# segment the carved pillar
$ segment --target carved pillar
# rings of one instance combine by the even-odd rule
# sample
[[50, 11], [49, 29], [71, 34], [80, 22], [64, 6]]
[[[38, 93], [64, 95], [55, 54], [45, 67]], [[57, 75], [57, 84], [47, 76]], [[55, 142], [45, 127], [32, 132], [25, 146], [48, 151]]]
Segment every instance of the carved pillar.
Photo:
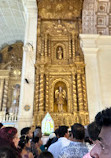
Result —
[[36, 77], [36, 81], [35, 92], [35, 113], [37, 113], [39, 108], [39, 102], [38, 98], [39, 88], [39, 75], [37, 73]]
[[49, 104], [48, 100], [49, 88], [49, 77], [47, 73], [46, 76], [46, 109], [45, 109], [47, 113], [48, 111], [48, 104]]
[[70, 60], [72, 56], [71, 51], [71, 36], [69, 36], [69, 58]]
[[81, 74], [77, 74], [77, 80], [78, 94], [78, 101], [79, 107], [79, 111], [83, 111], [83, 100], [82, 87], [82, 83]]
[[0, 79], [0, 112], [2, 109], [2, 103], [3, 91], [4, 83], [4, 79]]
[[45, 34], [45, 57], [47, 57], [47, 34]]
[[72, 45], [73, 55], [73, 59], [75, 62], [75, 41], [74, 34], [72, 34]]
[[44, 106], [44, 74], [42, 72], [40, 75], [40, 85], [39, 96], [40, 94], [39, 99], [39, 112], [41, 112], [42, 113], [44, 109], [43, 110]]
[[5, 79], [4, 87], [3, 100], [2, 111], [5, 111], [7, 106], [7, 102], [8, 94], [8, 88], [9, 80], [7, 79]]
[[76, 81], [75, 74], [73, 74], [73, 108], [74, 112], [77, 112], [77, 96], [76, 85]]
[[50, 58], [51, 55], [51, 43], [50, 38], [49, 36], [48, 45], [48, 54]]
[[43, 57], [45, 55], [44, 52], [45, 45], [44, 40], [44, 38], [42, 38], [42, 44], [41, 57]]
[[87, 99], [86, 86], [85, 74], [83, 74], [82, 77], [82, 85], [83, 91], [83, 95], [84, 109], [86, 111], [88, 111]]

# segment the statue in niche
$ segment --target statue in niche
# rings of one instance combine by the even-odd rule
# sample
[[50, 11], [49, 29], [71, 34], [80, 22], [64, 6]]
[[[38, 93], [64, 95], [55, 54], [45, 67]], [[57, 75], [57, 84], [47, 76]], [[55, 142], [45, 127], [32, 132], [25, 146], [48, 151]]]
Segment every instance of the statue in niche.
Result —
[[17, 84], [12, 87], [13, 91], [12, 100], [12, 105], [9, 111], [10, 113], [14, 113], [18, 114], [19, 103], [20, 91], [20, 86], [21, 85]]
[[55, 92], [55, 97], [57, 100], [58, 108], [58, 112], [63, 112], [63, 106], [65, 101], [66, 95], [66, 91], [63, 89], [62, 89], [61, 85]]
[[61, 46], [59, 46], [57, 50], [57, 59], [62, 60], [63, 58], [63, 50]]

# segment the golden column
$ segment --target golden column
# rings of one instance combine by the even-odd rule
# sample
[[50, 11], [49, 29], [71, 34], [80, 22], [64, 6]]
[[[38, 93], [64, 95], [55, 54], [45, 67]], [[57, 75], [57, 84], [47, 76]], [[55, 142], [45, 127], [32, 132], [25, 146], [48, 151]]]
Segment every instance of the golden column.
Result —
[[69, 34], [69, 58], [70, 60], [72, 56], [71, 51], [71, 36]]
[[76, 81], [75, 74], [73, 74], [73, 108], [74, 112], [77, 112], [77, 94], [76, 85]]
[[46, 76], [46, 105], [45, 109], [47, 113], [48, 111], [48, 104], [49, 104], [48, 100], [49, 88], [49, 77], [47, 73]]
[[83, 91], [83, 95], [84, 109], [86, 111], [88, 111], [87, 99], [86, 86], [85, 74], [83, 74], [82, 77], [82, 85]]
[[50, 37], [49, 35], [48, 42], [48, 55], [50, 58], [51, 54], [51, 44]]
[[40, 73], [40, 83], [39, 96], [39, 112], [42, 113], [43, 113], [44, 109], [44, 74], [42, 70]]
[[77, 74], [77, 80], [78, 94], [78, 101], [79, 107], [79, 111], [83, 111], [84, 107], [83, 109], [83, 100], [82, 87], [82, 81], [81, 74]]
[[45, 59], [47, 56], [47, 34], [45, 34]]
[[5, 79], [4, 88], [3, 96], [3, 100], [2, 111], [5, 111], [7, 107], [7, 103], [8, 99], [7, 101], [8, 97], [8, 91], [9, 79]]
[[76, 51], [75, 44], [75, 35], [76, 34], [72, 33], [72, 43], [73, 55], [73, 59], [75, 62], [75, 49]]

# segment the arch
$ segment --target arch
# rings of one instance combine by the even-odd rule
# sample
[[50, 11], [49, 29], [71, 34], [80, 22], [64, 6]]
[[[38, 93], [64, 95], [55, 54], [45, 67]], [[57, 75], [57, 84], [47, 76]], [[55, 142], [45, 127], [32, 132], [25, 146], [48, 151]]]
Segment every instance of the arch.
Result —
[[57, 53], [58, 47], [61, 47], [62, 49], [63, 57], [62, 55], [63, 58], [61, 59], [66, 59], [66, 52], [65, 54], [66, 50], [65, 45], [61, 43], [57, 43], [54, 47], [54, 58], [57, 59], [59, 59], [57, 57]]
[[52, 103], [51, 100], [53, 100], [54, 96], [54, 89], [57, 82], [61, 82], [65, 83], [67, 92], [67, 112], [70, 112], [71, 107], [70, 106], [71, 104], [69, 98], [68, 100], [71, 88], [70, 87], [69, 82], [61, 77], [57, 78], [54, 77], [51, 82], [52, 84], [52, 86], [51, 84], [49, 88], [50, 90], [50, 95], [51, 99], [49, 100], [50, 102], [49, 106], [51, 106], [49, 108], [52, 113], [54, 110], [54, 100]]

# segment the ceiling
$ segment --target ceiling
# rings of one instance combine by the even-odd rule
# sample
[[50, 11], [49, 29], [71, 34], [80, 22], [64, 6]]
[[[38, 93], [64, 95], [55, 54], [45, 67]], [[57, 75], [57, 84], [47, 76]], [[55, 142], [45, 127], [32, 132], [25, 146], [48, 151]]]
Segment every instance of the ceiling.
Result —
[[22, 42], [24, 41], [25, 29], [25, 14], [22, 2], [22, 0], [0, 0], [0, 49], [7, 45], [12, 44], [18, 41], [22, 41]]

